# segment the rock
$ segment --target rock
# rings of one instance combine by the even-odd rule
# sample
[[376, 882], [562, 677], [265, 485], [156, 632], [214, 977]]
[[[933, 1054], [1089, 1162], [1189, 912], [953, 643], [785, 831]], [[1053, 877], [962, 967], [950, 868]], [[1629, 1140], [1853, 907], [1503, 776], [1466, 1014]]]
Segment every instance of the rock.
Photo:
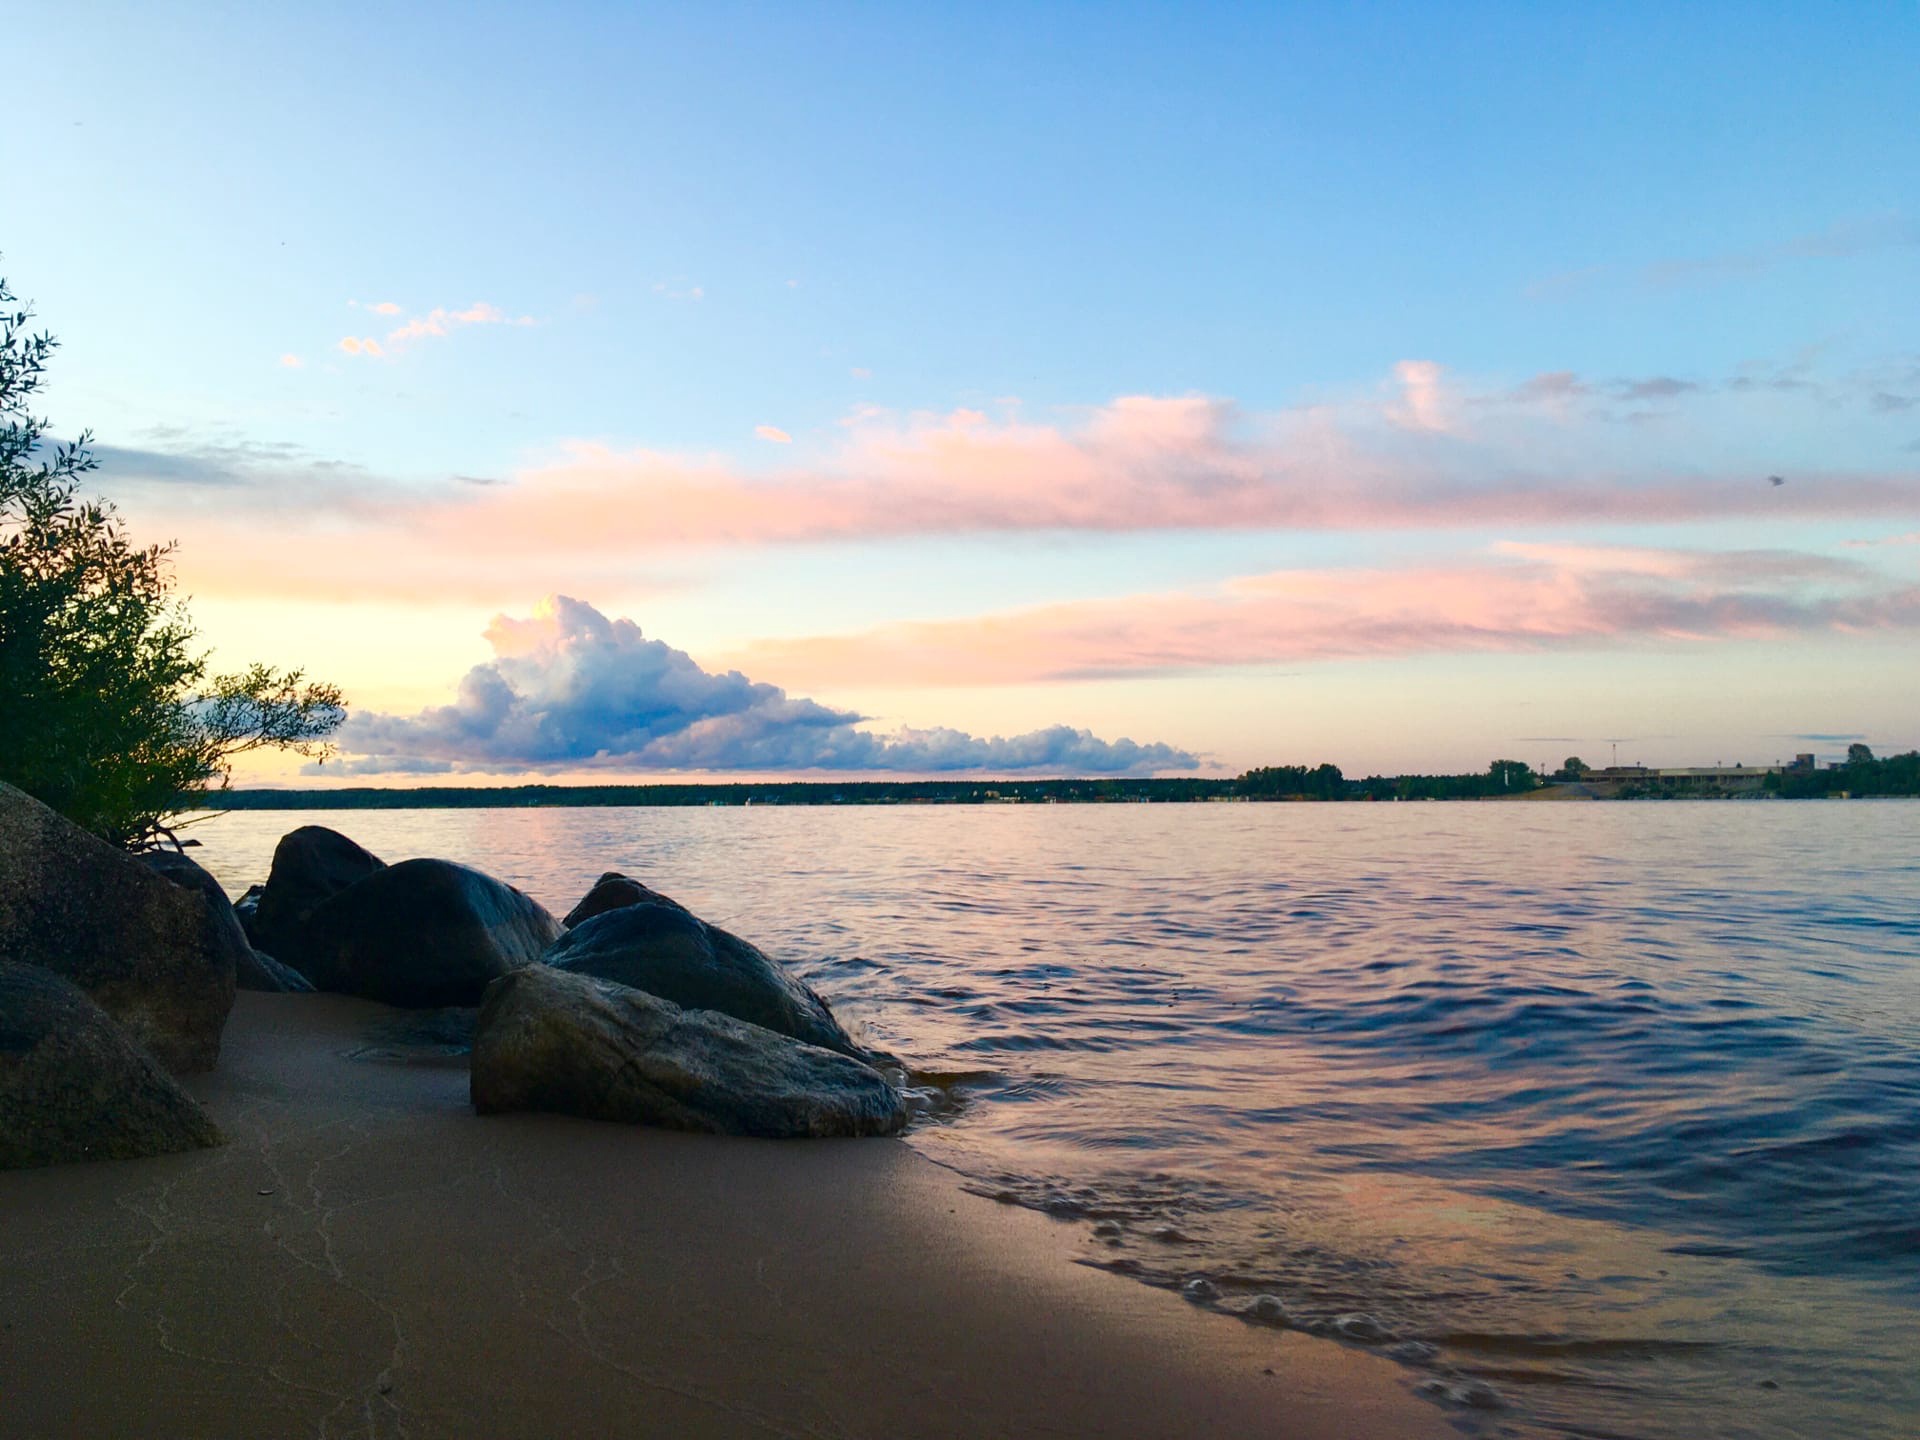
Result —
[[339, 832], [320, 826], [302, 826], [283, 836], [276, 848], [267, 881], [258, 898], [249, 931], [251, 942], [301, 969], [295, 953], [301, 942], [301, 931], [310, 913], [327, 899], [363, 879], [386, 868], [385, 863]]
[[646, 901], [603, 912], [566, 932], [547, 953], [546, 960], [556, 967], [644, 990], [685, 1009], [712, 1010], [861, 1060], [868, 1058], [833, 1017], [823, 999], [748, 942], [703, 921], [673, 902]]
[[903, 1129], [908, 1114], [899, 1094], [874, 1070], [862, 1062], [711, 1011], [688, 1010], [640, 990], [545, 966], [518, 970], [489, 986], [476, 1028], [471, 1069], [472, 1103], [481, 1114], [515, 1110], [551, 1111], [590, 1118], [712, 1133], [776, 1138], [888, 1135]]
[[311, 909], [296, 932], [298, 948], [279, 957], [305, 974], [318, 989], [356, 995], [402, 1007], [476, 1006], [490, 982], [518, 967], [533, 964], [562, 931], [550, 913], [520, 891], [469, 867], [438, 859], [412, 859], [373, 872]]
[[263, 951], [250, 950], [251, 964], [237, 972], [239, 985], [244, 988], [277, 993], [314, 993], [315, 987], [308, 977]]
[[239, 899], [233, 902], [234, 911], [250, 944], [259, 945], [255, 927], [259, 900], [264, 891], [264, 885], [256, 884], [249, 887]]
[[1293, 1323], [1291, 1314], [1282, 1300], [1273, 1294], [1261, 1294], [1256, 1296], [1242, 1312], [1243, 1317], [1257, 1323], [1279, 1327], [1284, 1327]]
[[0, 782], [0, 957], [46, 967], [78, 984], [160, 1062], [177, 1073], [212, 1068], [235, 989], [235, 959], [230, 936], [218, 924], [203, 897], [172, 884], [132, 856], [104, 843], [16, 788]]
[[207, 870], [179, 851], [158, 850], [142, 853], [138, 858], [156, 872], [181, 888], [201, 894], [210, 911], [210, 922], [222, 946], [231, 953], [238, 987], [257, 991], [276, 992], [311, 992], [313, 987], [303, 976], [269, 957], [258, 956], [222, 886]]
[[565, 917], [562, 924], [569, 929], [597, 915], [613, 909], [648, 902], [656, 902], [682, 909], [677, 903], [640, 882], [618, 872], [605, 872], [588, 893]]
[[0, 1170], [84, 1160], [149, 1156], [219, 1144], [221, 1135], [200, 1107], [103, 1009], [71, 982], [38, 966], [0, 960]]

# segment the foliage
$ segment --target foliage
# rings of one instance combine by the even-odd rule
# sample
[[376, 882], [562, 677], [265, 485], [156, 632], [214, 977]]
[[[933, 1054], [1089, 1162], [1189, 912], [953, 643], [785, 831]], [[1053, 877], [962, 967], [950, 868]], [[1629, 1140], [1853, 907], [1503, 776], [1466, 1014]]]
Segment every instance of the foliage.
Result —
[[1920, 750], [1875, 759], [1867, 746], [1852, 745], [1846, 764], [1822, 770], [1790, 771], [1767, 776], [1767, 788], [1786, 798], [1817, 798], [1830, 796], [1871, 797], [1920, 796]]
[[1324, 763], [1311, 770], [1304, 766], [1265, 767], [1248, 771], [1239, 778], [1235, 789], [1241, 794], [1261, 798], [1301, 798], [1326, 800], [1347, 798], [1348, 784], [1338, 766]]
[[208, 679], [205, 657], [192, 650], [192, 624], [172, 593], [171, 546], [132, 543], [111, 503], [79, 498], [81, 479], [95, 469], [85, 431], [70, 445], [47, 444], [46, 423], [29, 410], [57, 342], [27, 329], [30, 317], [0, 279], [0, 776], [113, 843], [138, 847], [162, 831], [164, 818], [226, 778], [232, 757], [266, 745], [324, 757], [325, 740], [345, 716], [338, 689], [263, 665]]

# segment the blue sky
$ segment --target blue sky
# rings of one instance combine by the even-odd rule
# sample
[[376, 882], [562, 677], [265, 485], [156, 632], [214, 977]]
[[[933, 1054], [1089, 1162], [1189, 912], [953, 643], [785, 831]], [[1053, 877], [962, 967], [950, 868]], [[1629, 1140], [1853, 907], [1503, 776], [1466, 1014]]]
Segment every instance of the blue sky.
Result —
[[[774, 6], [319, 9], [28, 5], [8, 22], [21, 54], [0, 270], [65, 342], [45, 408], [118, 452], [101, 481], [137, 522], [181, 537], [180, 573], [219, 655], [305, 661], [390, 716], [446, 702], [464, 672], [500, 659], [481, 632], [554, 591], [624, 616], [715, 670], [757, 658], [772, 682], [873, 723], [1006, 735], [1056, 724], [1169, 745], [1217, 766], [1327, 757], [1354, 769], [1481, 763], [1516, 729], [1473, 708], [1544, 704], [1599, 666], [1625, 701], [1677, 761], [1776, 731], [1859, 731], [1910, 744], [1912, 704], [1884, 667], [1911, 650], [1915, 551], [1898, 541], [1920, 525], [1919, 13], [1911, 6]], [[1686, 589], [1691, 620], [1642, 621], [1646, 598], [1484, 640], [1479, 620], [1444, 640], [1286, 643], [1305, 611], [1233, 620], [1212, 656], [1148, 633], [1075, 659], [1089, 620], [1028, 614], [1069, 604], [1178, 616], [1254, 576], [1342, 572], [1311, 611], [1407, 605], [1436, 566], [1469, 598], [1476, 564], [1556, 566], [1513, 604], [1543, 605], [1569, 581], [1612, 594], [1649, 562], [1595, 561], [1593, 549], [1662, 550], [1661, 595]], [[583, 516], [679, 505], [670, 535], [461, 560], [514, 531], [549, 487], [568, 483]], [[1726, 690], [1757, 655], [1838, 668], [1852, 713]], [[915, 642], [973, 680], [894, 682], [863, 637], [898, 622], [946, 625]], [[1330, 515], [1298, 525], [1293, 500], [1219, 518], [1204, 506], [1241, 467], [1296, 484]], [[235, 536], [334, 561], [337, 587], [232, 573]], [[1360, 720], [1382, 684], [1460, 716], [1417, 744]], [[1486, 488], [1583, 493], [1581, 503], [1396, 507], [1407, 485]], [[1782, 505], [1605, 502], [1783, 474]], [[1784, 564], [1728, 582], [1698, 557], [1735, 550], [1822, 555], [1850, 572]], [[1057, 511], [1007, 518], [1018, 491], [1049, 491], [1063, 453], [1086, 470]], [[1011, 650], [1060, 662], [985, 666], [957, 626], [989, 621]], [[1706, 686], [1674, 726], [1664, 675], [1677, 645]], [[418, 561], [412, 593], [384, 594], [354, 567], [377, 553], [381, 583]], [[796, 519], [741, 529], [765, 483]], [[1113, 438], [1126, 396], [1168, 403]], [[1363, 566], [1400, 577], [1360, 597], [1343, 576]], [[1550, 544], [1583, 556], [1517, 560], [1498, 546]], [[590, 766], [647, 770], [641, 755], [580, 755]], [[1224, 408], [1204, 423], [1171, 407], [1199, 396]]]

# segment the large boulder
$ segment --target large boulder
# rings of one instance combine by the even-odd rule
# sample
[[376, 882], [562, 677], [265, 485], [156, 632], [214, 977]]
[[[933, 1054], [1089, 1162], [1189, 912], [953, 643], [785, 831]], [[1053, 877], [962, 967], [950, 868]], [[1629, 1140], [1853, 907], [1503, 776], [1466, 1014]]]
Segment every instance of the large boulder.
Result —
[[0, 782], [0, 957], [46, 967], [78, 984], [156, 1058], [176, 1073], [210, 1069], [217, 1059], [221, 1032], [235, 992], [235, 951], [203, 896], [172, 884], [128, 854], [107, 845], [16, 788]]
[[218, 1130], [194, 1100], [104, 1010], [72, 983], [38, 966], [0, 961], [0, 1170], [83, 1160], [151, 1156], [221, 1143]]
[[605, 872], [588, 893], [563, 919], [562, 924], [570, 928], [609, 910], [637, 904], [655, 902], [682, 908], [674, 901], [638, 881], [619, 872]]
[[901, 1095], [869, 1065], [711, 1011], [687, 1010], [642, 991], [543, 966], [515, 972], [489, 986], [475, 1032], [470, 1080], [473, 1105], [482, 1114], [516, 1110], [551, 1111], [588, 1118], [711, 1133], [776, 1138], [889, 1135], [903, 1129], [908, 1114]]
[[490, 982], [519, 967], [535, 963], [562, 930], [550, 914], [522, 892], [469, 867], [438, 859], [412, 859], [376, 871], [311, 909], [296, 933], [296, 943], [278, 957], [302, 971], [318, 989], [357, 995], [401, 1007], [476, 1006]]
[[685, 1009], [713, 1010], [813, 1045], [858, 1058], [866, 1056], [834, 1018], [822, 998], [753, 945], [667, 901], [646, 901], [606, 911], [568, 930], [545, 955], [551, 966], [640, 989]]
[[337, 893], [386, 868], [385, 863], [347, 837], [327, 827], [302, 826], [284, 835], [275, 849], [268, 880], [252, 910], [248, 934], [254, 945], [298, 965], [293, 953], [302, 941], [301, 933], [311, 912]]
[[238, 988], [269, 992], [310, 991], [314, 988], [305, 978], [272, 958], [256, 952], [217, 878], [179, 851], [158, 850], [142, 853], [139, 858], [154, 871], [181, 888], [201, 895], [210, 909], [211, 924], [224, 948], [231, 951]]

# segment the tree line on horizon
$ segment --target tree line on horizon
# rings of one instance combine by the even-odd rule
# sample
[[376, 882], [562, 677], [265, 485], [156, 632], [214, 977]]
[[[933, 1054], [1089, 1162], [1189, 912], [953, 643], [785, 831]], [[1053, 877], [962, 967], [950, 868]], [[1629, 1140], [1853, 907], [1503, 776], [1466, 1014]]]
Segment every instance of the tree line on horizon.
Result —
[[1545, 782], [1523, 762], [1502, 760], [1474, 774], [1381, 776], [1349, 781], [1337, 765], [1261, 767], [1231, 778], [1186, 777], [991, 779], [974, 776], [918, 780], [695, 781], [619, 784], [487, 786], [359, 787], [324, 790], [248, 789], [223, 792], [220, 805], [233, 809], [487, 808], [524, 806], [932, 804], [1053, 803], [1173, 803], [1224, 800], [1267, 801], [1361, 801], [1489, 798], [1537, 788]]

